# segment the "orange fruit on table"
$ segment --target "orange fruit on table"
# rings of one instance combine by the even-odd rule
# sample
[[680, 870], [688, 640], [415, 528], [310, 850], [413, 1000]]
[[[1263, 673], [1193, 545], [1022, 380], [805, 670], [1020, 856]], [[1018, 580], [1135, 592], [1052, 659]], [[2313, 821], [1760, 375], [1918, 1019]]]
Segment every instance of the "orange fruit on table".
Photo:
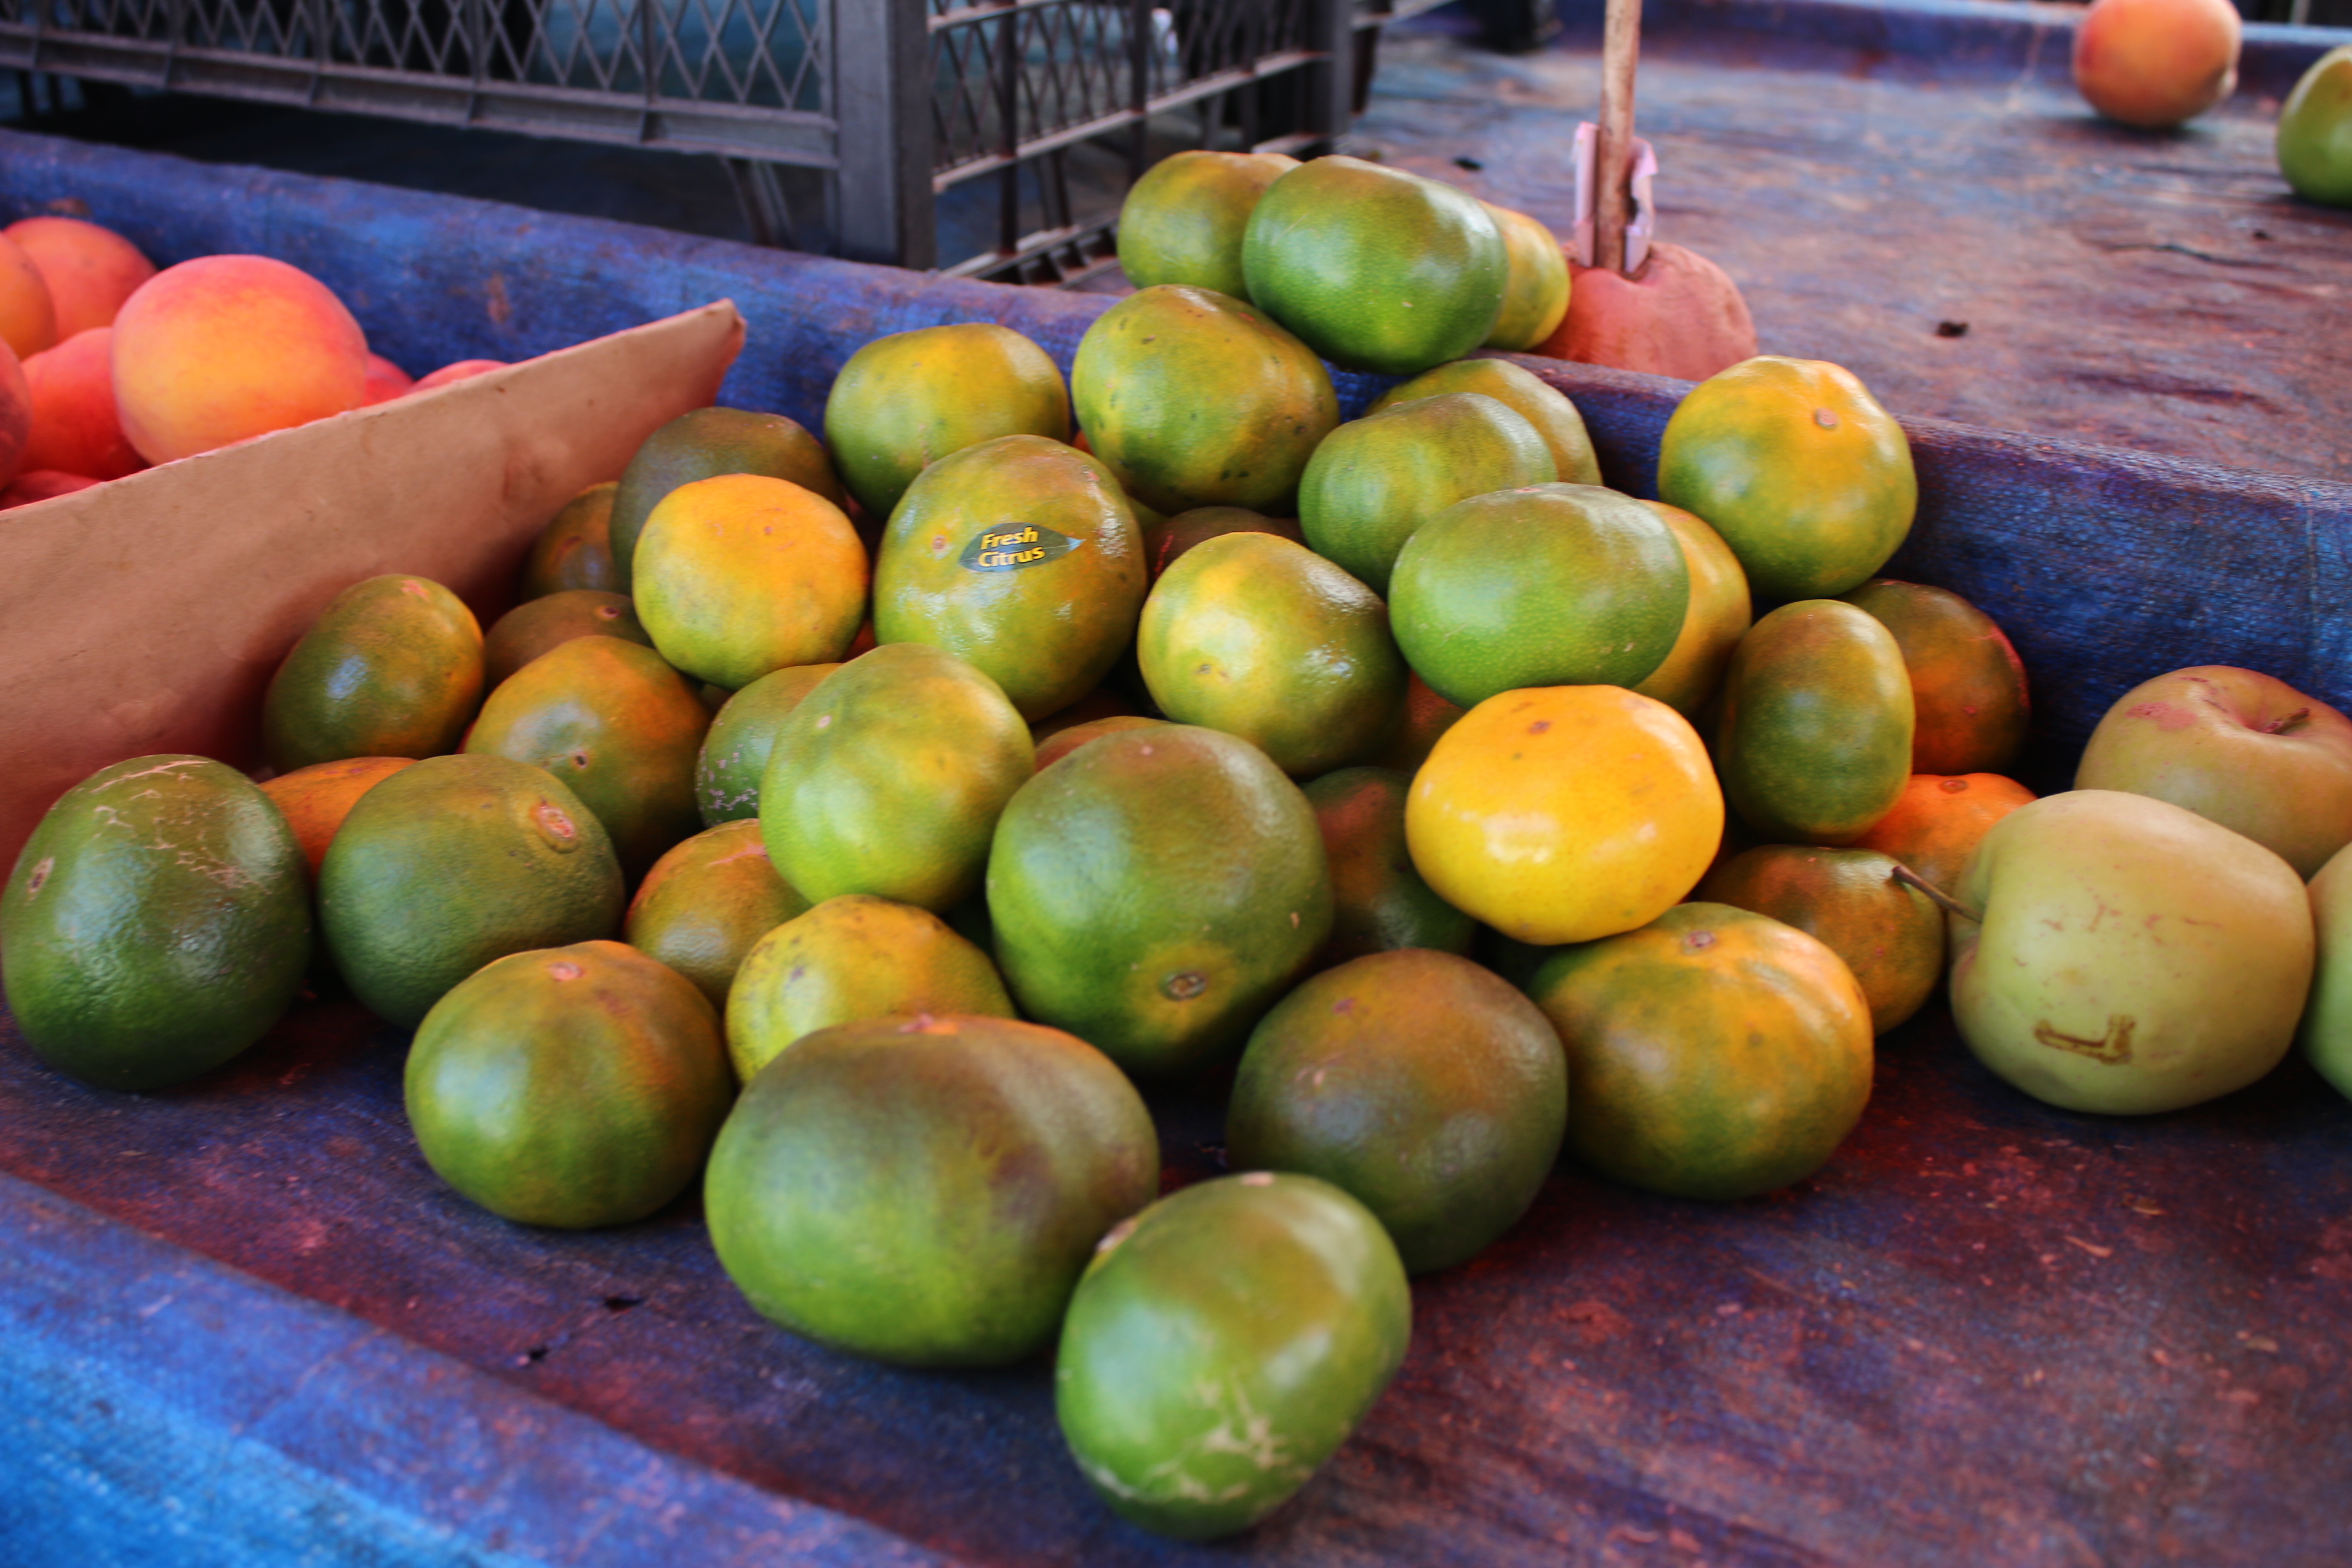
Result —
[[875, 568], [874, 620], [878, 641], [929, 643], [964, 660], [993, 680], [1026, 720], [1043, 718], [1068, 705], [1099, 685], [1131, 639], [1148, 584], [1141, 537], [1118, 485], [1099, 461], [1059, 442], [1031, 435], [1012, 435], [969, 447], [932, 463], [907, 489], [886, 528]]
[[47, 285], [55, 312], [59, 342], [89, 329], [110, 326], [123, 303], [158, 269], [131, 241], [100, 225], [63, 216], [36, 216], [10, 225], [2, 233], [19, 247], [37, 268]]
[[1633, 685], [1649, 676], [1675, 647], [1686, 618], [1690, 579], [1683, 549], [1661, 516], [1634, 500], [1592, 485], [1538, 484], [1473, 496], [1439, 510], [1412, 532], [1395, 559], [1388, 587], [1398, 644], [1416, 672], [1448, 700], [1468, 706], [1520, 688], [1591, 684]]
[[1644, 502], [1668, 525], [1682, 551], [1690, 581], [1689, 604], [1677, 638], [1664, 659], [1632, 689], [1665, 702], [1694, 721], [1718, 689], [1733, 651], [1752, 624], [1752, 602], [1746, 576], [1735, 554], [1716, 531], [1691, 512], [1659, 502]]
[[1482, 202], [1506, 245], [1507, 268], [1502, 308], [1483, 346], [1511, 352], [1529, 352], [1548, 339], [1564, 319], [1570, 307], [1571, 284], [1567, 258], [1554, 232], [1529, 215]]
[[2025, 669], [2012, 645], [1991, 618], [1955, 593], [1927, 585], [1878, 577], [1841, 597], [1886, 625], [1902, 653], [1914, 694], [1916, 721], [1911, 768], [1918, 773], [1954, 774], [1999, 772], [2013, 763], [2027, 737], [2031, 713]]
[[1234, 505], [1274, 515], [1288, 515], [1310, 456], [1339, 422], [1338, 400], [1327, 370], [1313, 351], [1260, 310], [1220, 292], [1163, 284], [1118, 302], [1095, 321], [1080, 342], [1070, 377], [1073, 405], [1093, 449], [1131, 497], [1167, 515], [1209, 505]]
[[1726, 797], [1747, 823], [1769, 842], [1846, 844], [1857, 838], [1891, 808], [1908, 779], [1915, 712], [1908, 677], [1894, 637], [1872, 616], [1841, 601], [1820, 599], [1785, 605], [1759, 620], [1738, 645], [1726, 671], [1718, 712], [1715, 752]]
[[2103, 116], [2146, 131], [2175, 127], [2217, 105], [2235, 89], [2242, 38], [2240, 12], [2225, 0], [2095, 0], [2076, 27], [2072, 58], [2073, 79], [2086, 101]]
[[1439, 394], [1398, 405], [1337, 428], [1317, 447], [1299, 480], [1298, 516], [1307, 542], [1379, 594], [1388, 595], [1392, 568], [1407, 540], [1430, 518], [1455, 502], [1495, 491], [1554, 482], [1558, 474], [1550, 451], [1531, 424], [1507, 405], [1482, 393]]
[[793, 483], [815, 493], [839, 508], [848, 498], [822, 442], [796, 422], [781, 415], [716, 406], [682, 414], [647, 437], [623, 471], [614, 491], [608, 530], [611, 552], [620, 580], [614, 591], [631, 593], [638, 540], [655, 507], [680, 486], [725, 475], [756, 475]]
[[1290, 540], [1243, 531], [1202, 542], [1171, 567], [1152, 589], [1135, 637], [1139, 663], [1154, 700], [1171, 721], [1225, 731], [1250, 741], [1293, 777], [1308, 777], [1366, 757], [1383, 742], [1400, 718], [1407, 672], [1379, 597], [1339, 566]]
[[342, 302], [322, 283], [297, 268], [262, 256], [219, 255], [183, 262], [156, 274], [135, 292], [116, 315], [110, 346], [116, 396], [125, 434], [149, 462], [166, 462], [360, 407], [365, 400], [368, 352], [363, 332]]
[[1143, 525], [1144, 545], [1150, 576], [1154, 581], [1182, 554], [1206, 540], [1234, 532], [1256, 532], [1273, 535], [1304, 544], [1304, 534], [1295, 519], [1269, 517], [1243, 507], [1212, 506], [1197, 508]]
[[961, 322], [918, 329], [873, 339], [852, 354], [832, 382], [824, 416], [824, 429], [841, 476], [878, 528], [886, 521], [910, 484], [929, 465], [969, 447], [1010, 435], [1027, 434], [1066, 443], [1071, 437], [1071, 398], [1057, 364], [1036, 342], [994, 322]]
[[751, 474], [728, 474], [680, 485], [653, 507], [635, 546], [631, 596], [655, 647], [680, 671], [732, 691], [774, 669], [840, 659], [864, 618], [869, 574], [866, 552], [844, 511], [823, 495], [789, 480]]
[[1693, 902], [1670, 909], [1651, 925], [1550, 955], [1530, 983], [1529, 994], [1557, 1028], [1570, 1068], [1568, 1148], [1587, 1167], [1628, 1184], [1672, 1195], [1725, 1200], [1759, 1194], [1802, 1179], [1822, 1166], [1858, 1121], [1871, 1092], [1874, 1054], [1868, 1009], [1858, 983], [1833, 952], [1817, 939], [1774, 920], [1717, 903]]
[[1778, 920], [1821, 940], [1843, 960], [1864, 990], [1874, 1034], [1883, 1035], [1909, 1019], [1924, 1005], [1940, 978], [1946, 949], [1943, 910], [1923, 893], [1895, 879], [1896, 861], [1870, 849], [1769, 846], [1750, 849], [1712, 870], [1694, 892], [1694, 900], [1725, 904]]
[[1405, 810], [1412, 782], [1408, 774], [1379, 767], [1351, 767], [1327, 773], [1303, 786], [1324, 843], [1333, 891], [1334, 916], [1331, 932], [1317, 957], [1323, 963], [1341, 963], [1381, 951], [1423, 948], [1459, 955], [1469, 952], [1477, 923], [1434, 893], [1413, 866], [1406, 838]]
[[1194, 285], [1242, 300], [1248, 297], [1241, 262], [1243, 238], [1251, 214], [1267, 188], [1299, 162], [1282, 153], [1245, 153], [1192, 150], [1175, 153], [1152, 166], [1129, 190], [1118, 217], [1118, 253], [1123, 271], [1138, 289], [1160, 284]]
[[354, 757], [317, 763], [278, 775], [259, 785], [286, 818], [302, 849], [314, 882], [337, 830], [362, 795], [384, 778], [410, 765], [415, 759], [397, 757]]
[[1413, 865], [1440, 898], [1517, 941], [1538, 944], [1581, 942], [1644, 925], [1687, 894], [1708, 868], [1724, 830], [1724, 802], [1705, 747], [1688, 722], [1666, 705], [1612, 685], [1527, 689], [1500, 694], [1475, 706], [1441, 737], [1414, 779], [1405, 817]]
[[1989, 773], [1960, 776], [1915, 775], [1908, 779], [1894, 805], [1852, 847], [1876, 850], [1910, 868], [1916, 875], [1944, 891], [1953, 892], [1978, 843], [1999, 819], [2036, 798], [2032, 791], [2008, 778]]
[[1467, 710], [1434, 691], [1418, 674], [1409, 673], [1402, 721], [1390, 742], [1370, 762], [1371, 765], [1412, 775], [1420, 768], [1439, 738]]
[[1497, 358], [1472, 358], [1444, 363], [1391, 388], [1370, 406], [1367, 415], [1379, 414], [1402, 404], [1452, 392], [1474, 392], [1493, 397], [1528, 420], [1552, 455], [1559, 481], [1598, 486], [1603, 482], [1596, 455], [1581, 415], [1567, 396], [1520, 366]]
[[1916, 507], [1918, 488], [1906, 436], [1853, 373], [1828, 363], [1759, 355], [1700, 382], [1677, 406], [1662, 437], [1656, 478], [1659, 499], [1694, 512], [1722, 535], [1740, 560], [1755, 595], [1768, 602], [1832, 596], [1858, 586], [1878, 571], [1907, 535]]
[[471, 611], [448, 589], [425, 578], [396, 574], [365, 579], [336, 595], [289, 651], [265, 691], [262, 714], [263, 750], [271, 766], [284, 773], [316, 763], [358, 756], [425, 757], [455, 751], [475, 714], [485, 685], [482, 634]]
[[609, 527], [617, 483], [608, 481], [588, 487], [564, 504], [536, 538], [526, 560], [517, 596], [520, 602], [562, 590], [579, 588], [620, 593], [622, 580], [613, 556]]
[[761, 784], [772, 757], [776, 733], [783, 720], [822, 679], [841, 667], [836, 663], [821, 663], [774, 670], [724, 700], [714, 716], [697, 762], [695, 788], [698, 807], [706, 826], [758, 815]]
[[1348, 368], [1410, 376], [1475, 349], [1494, 331], [1509, 278], [1509, 251], [1485, 204], [1458, 189], [1413, 174], [1345, 156], [1315, 159], [1281, 176], [1261, 199], [1245, 230], [1242, 260], [1250, 297], [1323, 357]]
[[1134, 714], [1112, 714], [1057, 730], [1039, 739], [1036, 743], [1035, 770], [1040, 772], [1093, 740], [1126, 730], [1165, 724], [1166, 720]]
[[653, 649], [608, 636], [588, 636], [562, 643], [524, 667], [490, 694], [464, 745], [467, 753], [500, 755], [543, 769], [570, 788], [605, 827], [623, 869], [634, 879], [700, 826], [693, 793], [694, 767], [710, 716], [691, 686]]
[[484, 639], [485, 681], [492, 690], [518, 669], [561, 643], [583, 636], [610, 636], [649, 647], [653, 643], [626, 596], [592, 589], [571, 589], [520, 602], [491, 626]]
[[711, 827], [672, 847], [646, 874], [626, 910], [623, 941], [692, 981], [715, 1008], [725, 1009], [737, 971], [750, 949], [770, 931], [809, 909], [809, 903], [775, 872], [755, 821], [740, 819]]

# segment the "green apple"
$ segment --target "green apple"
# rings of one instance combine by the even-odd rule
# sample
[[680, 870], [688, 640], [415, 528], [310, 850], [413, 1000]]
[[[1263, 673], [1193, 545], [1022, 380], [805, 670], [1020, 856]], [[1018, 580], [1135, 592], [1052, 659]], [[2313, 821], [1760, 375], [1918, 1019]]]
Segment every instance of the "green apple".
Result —
[[2309, 884], [2308, 894], [2316, 927], [2317, 965], [2297, 1037], [2302, 1048], [2322, 1076], [2347, 1097], [2352, 1097], [2352, 846], [2334, 855]]
[[2273, 1068], [2292, 1045], [2314, 971], [2315, 940], [2310, 902], [2298, 874], [2273, 852], [2189, 810], [2147, 796], [2106, 790], [2081, 790], [2040, 799], [2007, 816], [1985, 836], [1961, 878], [1958, 900], [1982, 918], [1952, 917], [1949, 992], [1955, 1018], [1969, 1047], [1990, 1069], [2033, 1097], [2066, 1109], [2127, 1114], [2158, 1112], [2196, 1104], [2250, 1084]]
[[2276, 133], [2276, 153], [2282, 174], [2297, 194], [2314, 203], [2352, 207], [2352, 44], [2334, 47], [2317, 60], [2300, 79], [2282, 108]]
[[2352, 837], [2352, 719], [2274, 678], [2233, 667], [2196, 667], [2147, 680], [2118, 700], [2102, 719], [2086, 746], [2074, 781], [2077, 789], [2125, 791], [2169, 801], [2243, 835], [2280, 854], [2306, 879]]

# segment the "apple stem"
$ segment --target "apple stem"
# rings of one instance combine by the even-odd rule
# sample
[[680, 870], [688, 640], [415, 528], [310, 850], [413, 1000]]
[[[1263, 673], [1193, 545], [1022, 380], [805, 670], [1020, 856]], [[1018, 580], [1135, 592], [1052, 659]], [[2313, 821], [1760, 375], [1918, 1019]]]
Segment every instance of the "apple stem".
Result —
[[2306, 706], [2266, 726], [2263, 732], [2273, 734], [2283, 734], [2302, 727], [2309, 721], [2312, 710]]
[[1597, 190], [1594, 263], [1622, 273], [1626, 270], [1625, 232], [1632, 220], [1630, 178], [1633, 164], [1634, 88], [1640, 40], [1641, 0], [1606, 0], [1600, 126], [1595, 162]]
[[1897, 862], [1893, 874], [1893, 879], [1917, 890], [1944, 910], [1959, 918], [1980, 924], [1983, 917], [1980, 911], [1969, 908], [1919, 876], [1906, 866]]

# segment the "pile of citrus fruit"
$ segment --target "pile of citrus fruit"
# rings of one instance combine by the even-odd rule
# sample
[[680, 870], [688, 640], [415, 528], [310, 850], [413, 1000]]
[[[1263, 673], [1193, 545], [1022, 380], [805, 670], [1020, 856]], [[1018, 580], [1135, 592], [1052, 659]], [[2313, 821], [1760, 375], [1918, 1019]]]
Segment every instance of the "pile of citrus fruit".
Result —
[[0, 509], [54, 498], [144, 468], [498, 368], [498, 362], [472, 360], [444, 367], [417, 381], [368, 348], [362, 330], [333, 292], [307, 272], [270, 257], [231, 255], [200, 257], [161, 271], [122, 235], [77, 216], [51, 214], [25, 218], [0, 232]]
[[[1947, 916], [1937, 901], [1990, 827], [2032, 798], [2003, 776], [2027, 729], [2023, 667], [1997, 626], [1953, 594], [1875, 575], [1910, 528], [1917, 493], [1904, 433], [1853, 377], [1831, 364], [1758, 358], [1696, 387], [1665, 429], [1657, 502], [1606, 489], [1577, 409], [1507, 361], [1460, 358], [1503, 329], [1523, 248], [1475, 202], [1370, 164], [1203, 158], [1163, 165], [1137, 200], [1238, 180], [1255, 193], [1214, 254], [1105, 311], [1063, 374], [1034, 343], [989, 323], [922, 328], [867, 343], [839, 372], [819, 437], [782, 416], [716, 407], [683, 416], [548, 523], [488, 635], [446, 588], [402, 574], [352, 584], [285, 658], [263, 709], [266, 783], [198, 757], [143, 757], [103, 770], [58, 802], [0, 896], [9, 1006], [44, 1059], [99, 1086], [149, 1090], [208, 1070], [256, 1041], [322, 965], [413, 1040], [406, 1107], [425, 1157], [458, 1191], [511, 1220], [562, 1227], [625, 1224], [702, 1183], [717, 1256], [761, 1313], [822, 1342], [911, 1365], [1001, 1364], [1055, 1345], [1057, 1405], [1074, 1456], [1110, 1508], [1157, 1531], [1202, 1537], [1244, 1528], [1298, 1489], [1397, 1371], [1411, 1326], [1407, 1277], [1470, 1258], [1519, 1220], [1565, 1148], [1591, 1171], [1668, 1195], [1738, 1199], [1808, 1177], [1855, 1127], [1870, 1094], [1874, 1039], [1923, 1005], [1946, 967]], [[1229, 1073], [1228, 1175], [1166, 1196], [1145, 1089]], [[1342, 423], [1326, 359], [1408, 377], [1361, 419]], [[1403, 230], [1451, 259], [1417, 272], [1375, 242]]]

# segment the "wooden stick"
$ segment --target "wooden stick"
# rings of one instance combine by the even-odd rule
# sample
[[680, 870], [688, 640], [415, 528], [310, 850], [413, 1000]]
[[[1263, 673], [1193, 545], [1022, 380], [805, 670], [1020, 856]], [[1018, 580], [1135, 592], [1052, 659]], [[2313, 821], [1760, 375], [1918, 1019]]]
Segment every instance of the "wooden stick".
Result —
[[1595, 264], [1622, 272], [1625, 271], [1625, 231], [1631, 220], [1630, 177], [1633, 161], [1634, 86], [1639, 50], [1641, 0], [1608, 0], [1604, 27], [1602, 87], [1595, 174], [1598, 181], [1595, 249]]

